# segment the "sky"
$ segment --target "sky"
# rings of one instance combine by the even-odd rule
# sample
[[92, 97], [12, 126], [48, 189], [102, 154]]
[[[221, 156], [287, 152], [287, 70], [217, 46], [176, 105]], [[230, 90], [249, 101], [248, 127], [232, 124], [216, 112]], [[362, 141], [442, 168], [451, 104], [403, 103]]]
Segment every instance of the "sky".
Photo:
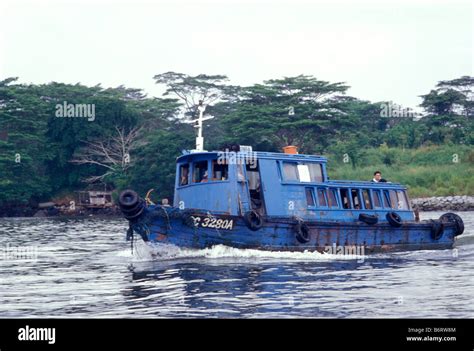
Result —
[[126, 86], [132, 88], [142, 88], [150, 96], [160, 96], [164, 88], [155, 84], [153, 75], [171, 71], [189, 74], [223, 74], [229, 77], [231, 84], [250, 85], [268, 80], [305, 74], [331, 82], [344, 82], [351, 87], [346, 94], [371, 101], [391, 101], [416, 110], [421, 101], [420, 95], [428, 93], [440, 81], [474, 74], [474, 10], [472, 1], [427, 1], [423, 0], [369, 1], [242, 0], [238, 1], [195, 0], [151, 1], [112, 1], [106, 0], [58, 1], [0, 0], [0, 80], [14, 76], [21, 82], [38, 84], [54, 81], [74, 84], [79, 82], [89, 86], [100, 84], [104, 87]]

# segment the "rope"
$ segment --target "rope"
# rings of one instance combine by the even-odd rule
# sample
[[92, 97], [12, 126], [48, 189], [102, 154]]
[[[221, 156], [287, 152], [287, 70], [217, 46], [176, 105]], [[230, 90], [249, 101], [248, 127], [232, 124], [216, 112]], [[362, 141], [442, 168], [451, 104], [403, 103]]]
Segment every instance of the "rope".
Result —
[[150, 198], [150, 193], [154, 191], [154, 189], [150, 189], [146, 194], [145, 199], [147, 206], [150, 205], [155, 205]]

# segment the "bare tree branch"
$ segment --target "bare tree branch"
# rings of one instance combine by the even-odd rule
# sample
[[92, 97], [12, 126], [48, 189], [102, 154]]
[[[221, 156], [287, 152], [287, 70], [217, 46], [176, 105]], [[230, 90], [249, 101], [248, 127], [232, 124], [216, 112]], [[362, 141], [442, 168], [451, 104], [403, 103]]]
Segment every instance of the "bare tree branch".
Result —
[[70, 162], [79, 165], [96, 165], [107, 169], [102, 175], [88, 177], [84, 181], [88, 183], [93, 183], [99, 181], [103, 181], [106, 177], [117, 174], [124, 174], [132, 164], [130, 157], [130, 153], [139, 145], [144, 145], [139, 140], [141, 129], [137, 127], [127, 131], [123, 128], [115, 126], [116, 134], [107, 140], [86, 141], [84, 146], [79, 152], [75, 154], [73, 158]]

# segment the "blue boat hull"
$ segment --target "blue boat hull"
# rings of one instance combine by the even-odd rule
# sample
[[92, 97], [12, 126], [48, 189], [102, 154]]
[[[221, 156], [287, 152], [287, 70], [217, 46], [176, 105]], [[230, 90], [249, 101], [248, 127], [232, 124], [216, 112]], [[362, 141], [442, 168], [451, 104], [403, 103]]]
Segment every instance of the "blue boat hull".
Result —
[[[298, 239], [297, 232], [297, 221], [293, 218], [265, 217], [259, 230], [252, 230], [242, 217], [191, 210], [181, 210], [171, 207], [151, 206], [144, 209], [140, 217], [130, 223], [130, 228], [144, 240], [155, 243], [172, 244], [180, 247], [200, 249], [211, 247], [215, 245], [224, 245], [237, 248], [254, 249], [274, 251], [312, 251], [327, 252], [339, 248], [363, 248], [363, 254], [380, 252], [395, 251], [449, 249], [453, 247], [456, 236], [456, 228], [454, 223], [445, 223], [441, 235], [433, 236], [433, 221], [410, 222], [406, 221], [399, 227], [395, 227], [387, 223], [380, 223], [372, 225], [357, 221], [352, 223], [330, 222], [305, 222], [307, 230], [305, 243]], [[196, 222], [197, 217], [202, 218], [210, 218], [209, 223], [219, 223], [211, 228], [203, 227], [201, 223]]]

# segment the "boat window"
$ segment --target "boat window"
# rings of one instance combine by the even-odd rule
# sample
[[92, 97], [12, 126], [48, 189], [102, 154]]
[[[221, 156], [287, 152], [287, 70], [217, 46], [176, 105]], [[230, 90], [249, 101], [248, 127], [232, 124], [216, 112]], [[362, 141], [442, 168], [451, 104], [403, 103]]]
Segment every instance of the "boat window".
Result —
[[397, 205], [398, 203], [398, 209], [405, 210], [409, 210], [410, 208], [407, 197], [405, 191], [401, 191], [401, 190], [396, 192], [397, 194], [398, 200]]
[[353, 208], [356, 209], [361, 209], [361, 202], [359, 196], [359, 191], [356, 189], [352, 189], [351, 192], [353, 203]]
[[242, 164], [238, 164], [236, 165], [237, 169], [237, 181], [240, 182], [245, 182], [245, 178], [243, 169], [243, 165]]
[[364, 189], [362, 190], [362, 194], [363, 196], [365, 209], [372, 209], [372, 204], [370, 200], [370, 196], [369, 191], [368, 189]]
[[297, 163], [283, 162], [283, 166], [284, 180], [294, 181], [298, 181], [299, 177], [298, 179]]
[[398, 209], [398, 198], [396, 193], [397, 192], [393, 190], [389, 190], [390, 198], [390, 200], [391, 208], [396, 209]]
[[263, 196], [261, 187], [261, 183], [259, 170], [258, 163], [252, 164], [246, 164], [246, 173], [248, 184], [249, 193], [251, 202], [251, 207], [256, 210], [261, 209], [263, 205]]
[[326, 193], [326, 189], [320, 188], [318, 188], [318, 202], [320, 207], [327, 207]]
[[217, 160], [213, 160], [212, 165], [212, 181], [224, 181], [228, 179], [228, 165], [226, 164], [220, 164]]
[[382, 206], [380, 199], [380, 194], [379, 190], [372, 190], [374, 206], [376, 208], [381, 208]]
[[384, 190], [383, 193], [383, 200], [384, 208], [391, 208], [390, 201], [390, 199], [389, 194], [387, 190]]
[[189, 164], [184, 164], [180, 166], [180, 178], [179, 185], [182, 186], [187, 185], [189, 181]]
[[315, 204], [313, 190], [312, 188], [305, 188], [306, 198], [308, 207], [309, 206], [315, 206]]
[[308, 163], [307, 165], [309, 169], [311, 180], [311, 182], [321, 182], [323, 181], [322, 168], [321, 164], [315, 163]]
[[322, 168], [321, 164], [315, 163], [306, 163], [286, 162], [282, 162], [283, 174], [283, 179], [286, 181], [314, 182], [323, 182], [323, 177]]
[[247, 173], [246, 171], [248, 182], [249, 191], [250, 190], [256, 190], [260, 191], [260, 176], [258, 171], [249, 170], [247, 167]]
[[194, 183], [207, 182], [208, 180], [208, 162], [206, 161], [201, 161], [199, 162], [195, 162], [193, 165], [193, 181]]
[[348, 189], [340, 189], [340, 193], [341, 197], [342, 205], [344, 209], [349, 209], [351, 208], [349, 196], [349, 192]]
[[330, 207], [338, 207], [336, 191], [335, 189], [331, 189], [329, 190], [328, 191], [328, 202]]
[[298, 164], [297, 167], [299, 179], [302, 182], [311, 182], [311, 179], [309, 170], [308, 165], [302, 164]]

